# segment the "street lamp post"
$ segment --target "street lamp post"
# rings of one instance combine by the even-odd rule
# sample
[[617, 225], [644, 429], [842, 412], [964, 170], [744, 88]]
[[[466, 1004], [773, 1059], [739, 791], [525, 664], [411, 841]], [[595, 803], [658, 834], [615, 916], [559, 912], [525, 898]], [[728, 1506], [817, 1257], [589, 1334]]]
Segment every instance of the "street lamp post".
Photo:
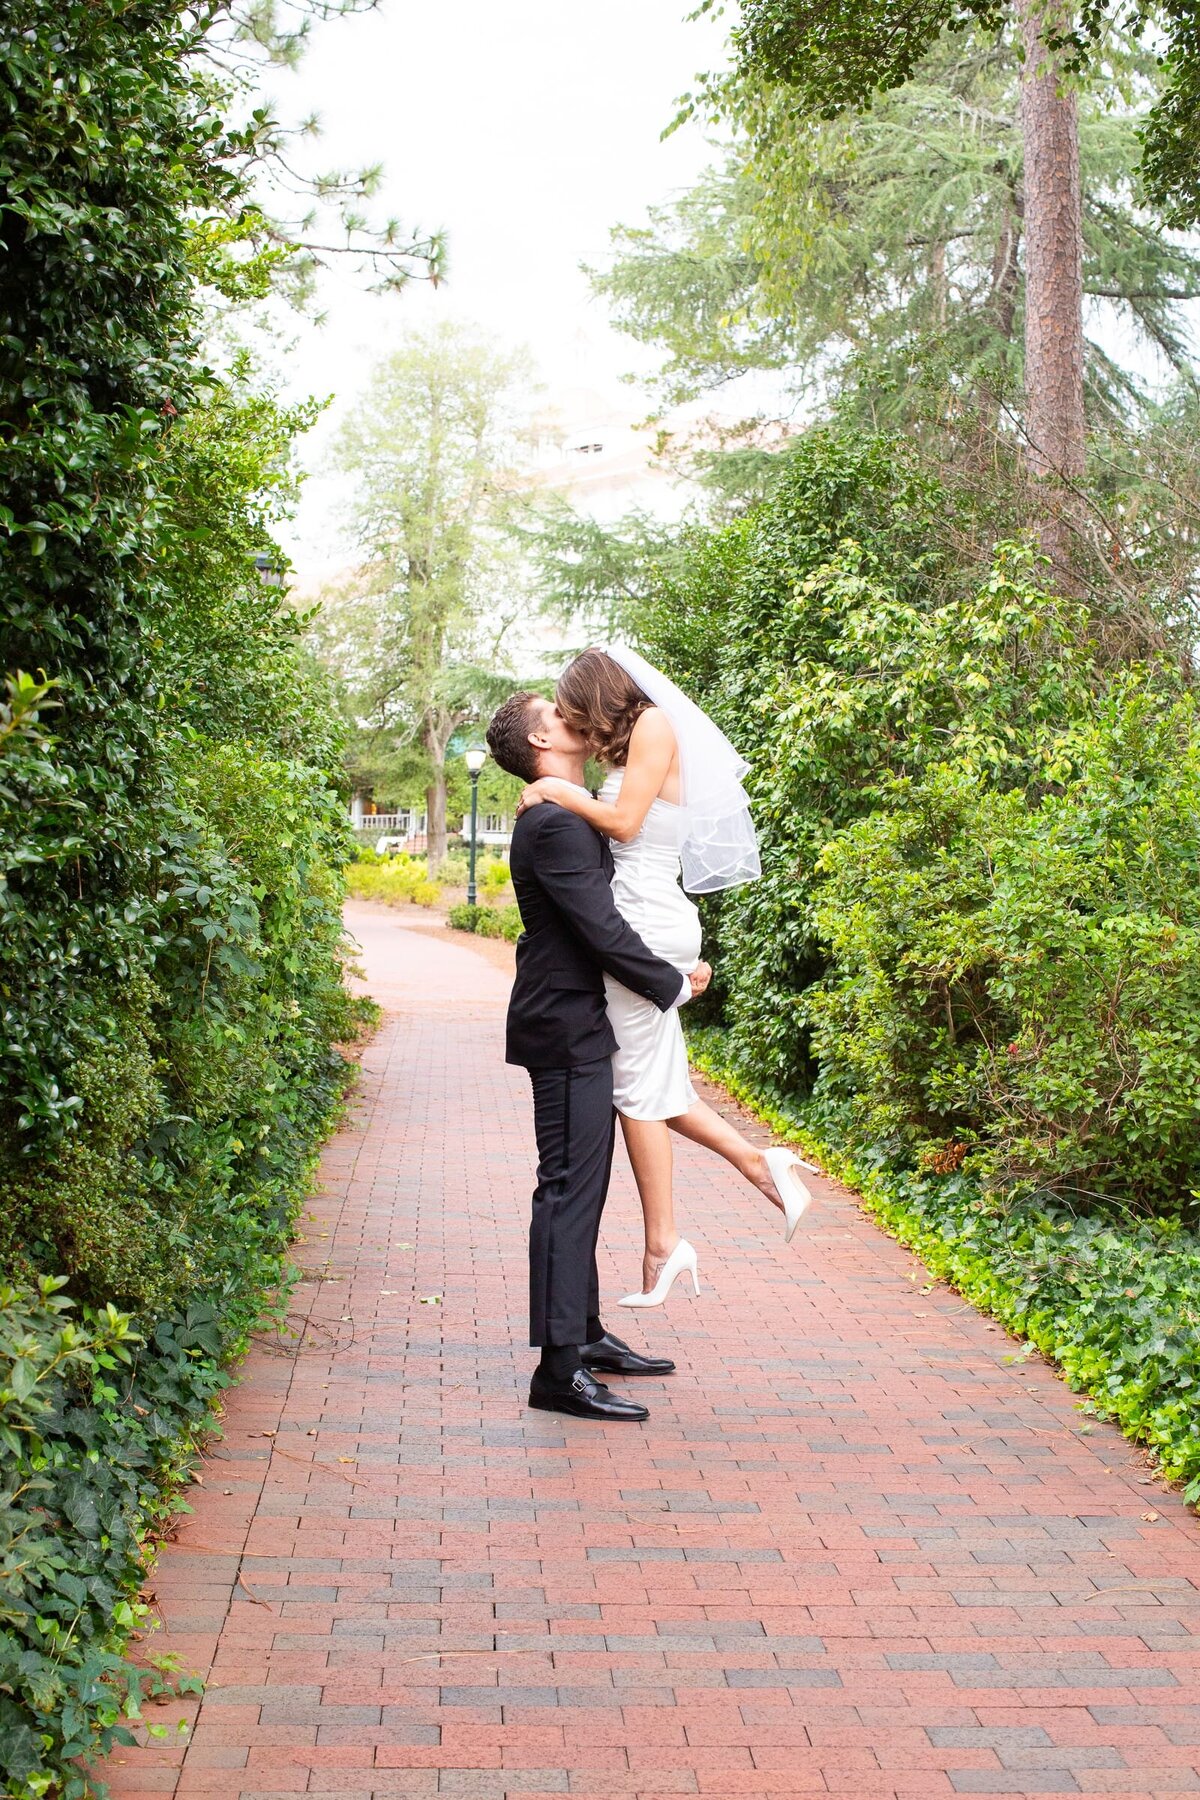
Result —
[[467, 897], [467, 906], [474, 907], [477, 902], [476, 873], [478, 780], [488, 752], [482, 746], [472, 746], [465, 751], [465, 763], [471, 779], [471, 796], [469, 866]]

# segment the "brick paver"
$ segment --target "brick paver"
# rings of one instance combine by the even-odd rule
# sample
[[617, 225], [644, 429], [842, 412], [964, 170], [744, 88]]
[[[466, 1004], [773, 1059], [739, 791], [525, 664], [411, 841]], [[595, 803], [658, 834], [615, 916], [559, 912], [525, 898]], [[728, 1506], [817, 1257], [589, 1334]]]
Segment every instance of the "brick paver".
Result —
[[[628, 1328], [680, 1364], [673, 1380], [637, 1387], [653, 1410], [646, 1427], [600, 1427], [527, 1411], [525, 1231], [533, 1144], [526, 1078], [500, 1061], [506, 977], [470, 950], [423, 937], [362, 906], [353, 910], [375, 994], [389, 1007], [347, 1124], [326, 1151], [292, 1311], [299, 1338], [254, 1349], [188, 1516], [154, 1576], [165, 1632], [152, 1641], [209, 1676], [190, 1737], [120, 1754], [104, 1770], [116, 1795], [220, 1795], [232, 1800], [448, 1795], [491, 1800], [840, 1795], [860, 1800], [929, 1800], [957, 1794], [1166, 1796], [1200, 1791], [1200, 1546], [1193, 1517], [1146, 1478], [1135, 1452], [1107, 1425], [1087, 1431], [1070, 1392], [873, 1227], [834, 1183], [819, 1182], [820, 1211], [788, 1249], [772, 1215], [718, 1162], [682, 1146], [677, 1167], [687, 1233], [698, 1246], [703, 1287]], [[632, 1283], [638, 1260], [638, 1208], [620, 1155], [602, 1244], [604, 1290], [613, 1298]]]

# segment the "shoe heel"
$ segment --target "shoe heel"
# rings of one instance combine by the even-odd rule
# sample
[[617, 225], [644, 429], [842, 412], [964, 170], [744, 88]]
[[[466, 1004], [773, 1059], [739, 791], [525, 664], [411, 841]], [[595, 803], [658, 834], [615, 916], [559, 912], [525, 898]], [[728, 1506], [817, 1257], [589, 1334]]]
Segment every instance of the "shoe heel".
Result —
[[698, 1296], [700, 1292], [700, 1286], [698, 1276], [698, 1260], [697, 1255], [693, 1247], [689, 1245], [687, 1249], [689, 1253], [681, 1271], [690, 1274], [694, 1294]]
[[695, 1293], [699, 1293], [695, 1251], [686, 1241], [681, 1239], [664, 1264], [654, 1288], [650, 1293], [631, 1294], [620, 1299], [618, 1305], [641, 1308], [660, 1305], [665, 1301], [675, 1281], [685, 1272], [691, 1273]]

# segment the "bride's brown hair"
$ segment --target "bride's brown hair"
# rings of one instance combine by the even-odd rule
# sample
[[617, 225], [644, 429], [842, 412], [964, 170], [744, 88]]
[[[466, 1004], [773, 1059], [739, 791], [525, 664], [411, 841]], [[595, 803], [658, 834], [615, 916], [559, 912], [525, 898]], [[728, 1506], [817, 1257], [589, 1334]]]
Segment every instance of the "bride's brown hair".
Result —
[[591, 647], [579, 655], [560, 676], [556, 688], [556, 704], [563, 719], [586, 739], [590, 751], [598, 760], [613, 768], [626, 766], [630, 737], [637, 718], [653, 704], [623, 668], [602, 650]]

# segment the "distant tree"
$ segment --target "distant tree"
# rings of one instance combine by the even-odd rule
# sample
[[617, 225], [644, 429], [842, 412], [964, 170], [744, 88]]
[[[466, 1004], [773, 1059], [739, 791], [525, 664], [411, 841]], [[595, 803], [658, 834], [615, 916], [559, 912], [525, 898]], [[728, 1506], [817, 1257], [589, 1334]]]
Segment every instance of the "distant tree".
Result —
[[663, 460], [692, 487], [692, 497], [681, 519], [669, 521], [638, 507], [613, 520], [600, 521], [561, 496], [538, 496], [514, 514], [512, 529], [533, 577], [540, 610], [565, 632], [573, 650], [622, 638], [636, 638], [664, 583], [690, 560], [693, 534], [740, 516], [772, 491], [782, 475], [787, 434], [772, 431], [767, 442], [757, 420], [743, 425], [710, 430], [675, 445], [665, 434], [659, 450]]
[[516, 554], [501, 528], [517, 435], [511, 404], [513, 386], [526, 371], [525, 359], [462, 327], [446, 322], [412, 337], [380, 366], [337, 442], [337, 464], [354, 481], [347, 511], [348, 531], [362, 558], [353, 575], [328, 597], [319, 641], [346, 683], [357, 721], [392, 749], [413, 745], [424, 755], [430, 867], [437, 868], [446, 850], [446, 756], [452, 737], [512, 684], [501, 653], [506, 633], [522, 609], [522, 574]]
[[512, 531], [533, 576], [540, 610], [569, 635], [572, 650], [622, 637], [653, 591], [656, 565], [661, 556], [671, 557], [678, 533], [673, 527], [638, 508], [609, 524], [596, 519], [560, 495], [538, 496], [513, 514]]
[[[668, 351], [661, 384], [668, 400], [681, 400], [761, 368], [782, 370], [798, 390], [827, 398], [859, 382], [875, 422], [908, 425], [925, 405], [929, 378], [941, 376], [947, 397], [969, 397], [988, 413], [1001, 396], [1020, 393], [1023, 363], [1025, 212], [1019, 49], [1011, 35], [940, 39], [908, 84], [880, 96], [866, 113], [846, 111], [829, 120], [798, 112], [792, 92], [776, 83], [736, 83], [715, 98], [733, 130], [723, 161], [687, 193], [652, 212], [647, 226], [617, 228], [611, 265], [592, 276], [627, 332]], [[1183, 375], [1192, 369], [1184, 303], [1200, 296], [1200, 257], [1139, 205], [1130, 173], [1138, 157], [1139, 111], [1086, 91], [1080, 98], [1084, 294], [1099, 305], [1085, 347], [1085, 389], [1091, 422], [1119, 418], [1146, 395], [1137, 373], [1116, 366], [1103, 344], [1112, 315]], [[1129, 79], [1148, 88], [1149, 59], [1126, 58]]]
[[[1021, 112], [1024, 159], [1022, 206], [1025, 253], [1024, 359], [1026, 459], [1034, 476], [1060, 481], [1068, 495], [1084, 470], [1086, 450], [1083, 303], [1083, 215], [1076, 75], [1086, 69], [1111, 80], [1116, 0], [1091, 0], [1077, 13], [1063, 0], [1015, 0], [1010, 11], [997, 0], [927, 0], [913, 8], [892, 0], [746, 0], [737, 40], [743, 73], [784, 83], [802, 114], [827, 118], [906, 82], [944, 31], [960, 32], [978, 23], [994, 29], [1008, 22], [1018, 37], [1022, 53]], [[1052, 507], [1043, 534], [1044, 546], [1064, 576], [1071, 566], [1070, 501]], [[1194, 10], [1189, 0], [1175, 0], [1174, 18], [1189, 21]], [[1188, 31], [1175, 43], [1176, 55], [1188, 62]], [[1146, 123], [1152, 140], [1162, 122], [1161, 111]], [[1135, 9], [1135, 23], [1149, 14]]]
[[314, 114], [289, 125], [280, 121], [262, 89], [269, 68], [296, 68], [306, 51], [314, 25], [375, 9], [378, 0], [214, 0], [192, 13], [187, 55], [197, 66], [197, 81], [220, 99], [229, 124], [223, 151], [240, 179], [230, 193], [231, 205], [199, 215], [193, 222], [195, 271], [227, 301], [261, 301], [274, 291], [302, 307], [312, 303], [319, 271], [341, 263], [370, 278], [376, 291], [398, 291], [416, 279], [439, 283], [445, 270], [445, 234], [404, 226], [397, 218], [374, 218], [371, 208], [383, 183], [382, 165], [330, 169], [312, 165], [312, 149], [321, 137], [321, 120]]

